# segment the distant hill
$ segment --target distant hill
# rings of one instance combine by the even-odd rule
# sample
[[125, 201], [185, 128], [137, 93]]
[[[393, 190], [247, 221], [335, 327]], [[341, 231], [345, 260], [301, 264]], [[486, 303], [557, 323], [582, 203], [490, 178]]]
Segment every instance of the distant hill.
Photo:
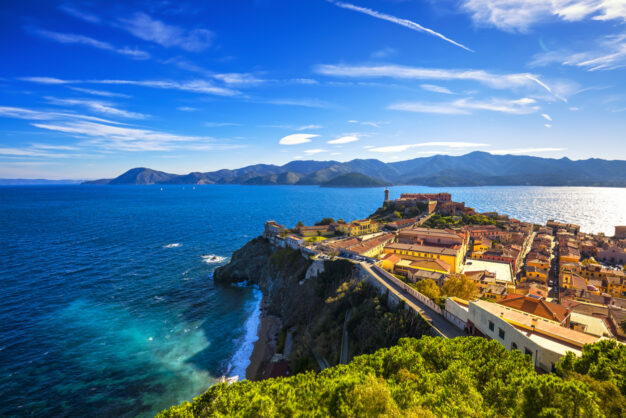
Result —
[[184, 175], [171, 174], [146, 168], [135, 168], [114, 179], [107, 179], [85, 182], [87, 184], [238, 184], [261, 185], [332, 185], [344, 187], [365, 187], [388, 184], [423, 185], [436, 187], [455, 186], [518, 185], [565, 186], [595, 186], [626, 187], [626, 161], [591, 159], [574, 161], [567, 158], [556, 159], [515, 155], [495, 155], [477, 151], [459, 156], [438, 155], [391, 163], [387, 163], [374, 159], [356, 159], [348, 162], [328, 161], [293, 161], [282, 166], [259, 164], [231, 170], [227, 169], [207, 173], [196, 172]]
[[373, 178], [360, 173], [350, 173], [346, 174], [340, 175], [332, 179], [321, 184], [322, 187], [382, 187], [388, 184], [384, 182]]

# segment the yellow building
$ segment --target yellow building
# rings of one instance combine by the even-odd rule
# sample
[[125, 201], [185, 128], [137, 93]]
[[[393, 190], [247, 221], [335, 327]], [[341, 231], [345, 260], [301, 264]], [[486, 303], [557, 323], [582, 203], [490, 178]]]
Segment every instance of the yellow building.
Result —
[[473, 245], [472, 252], [475, 253], [481, 253], [486, 251], [490, 249], [492, 247], [487, 245], [480, 239], [475, 239]]
[[527, 267], [535, 267], [539, 269], [548, 270], [550, 269], [550, 261], [545, 259], [542, 259], [534, 258], [532, 259], [528, 259], [526, 263]]
[[450, 266], [450, 273], [460, 272], [463, 261], [463, 252], [459, 249], [447, 248], [422, 245], [417, 245], [397, 243], [393, 243], [385, 247], [383, 251], [386, 254], [395, 254], [403, 259], [416, 260], [428, 259], [433, 260], [440, 260], [446, 263]]
[[536, 267], [527, 267], [526, 270], [526, 275], [524, 279], [527, 280], [533, 280], [540, 281], [544, 283], [547, 283], [548, 279], [548, 270], [546, 270]]
[[340, 224], [336, 226], [336, 229], [347, 235], [354, 236], [368, 234], [378, 232], [380, 227], [379, 223], [370, 219], [363, 219], [354, 221], [348, 224]]

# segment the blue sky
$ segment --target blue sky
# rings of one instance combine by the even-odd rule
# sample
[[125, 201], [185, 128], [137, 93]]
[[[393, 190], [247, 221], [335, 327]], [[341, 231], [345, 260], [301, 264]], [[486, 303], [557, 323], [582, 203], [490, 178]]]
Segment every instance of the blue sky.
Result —
[[474, 150], [553, 157], [626, 159], [626, 0], [424, 0], [332, 1], [320, 0], [81, 2], [26, 1], [4, 2], [0, 11], [0, 177], [88, 179], [115, 176], [132, 167], [143, 166], [176, 173], [234, 168], [256, 163], [282, 164], [295, 159], [340, 160], [367, 158], [394, 161], [436, 154], [460, 155]]

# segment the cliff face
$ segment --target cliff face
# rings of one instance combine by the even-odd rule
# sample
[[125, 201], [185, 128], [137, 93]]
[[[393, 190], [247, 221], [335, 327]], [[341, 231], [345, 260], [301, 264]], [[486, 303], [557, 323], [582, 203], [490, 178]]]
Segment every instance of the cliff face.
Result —
[[345, 260], [312, 262], [298, 251], [290, 249], [277, 249], [261, 238], [256, 238], [234, 253], [229, 264], [215, 270], [214, 281], [222, 283], [235, 283], [245, 281], [251, 284], [257, 284], [262, 291], [267, 314], [279, 316], [282, 321], [282, 339], [288, 333], [291, 344], [278, 344], [277, 352], [287, 355], [292, 373], [320, 369], [347, 361], [356, 355], [371, 353], [380, 348], [392, 346], [402, 337], [418, 337], [431, 331], [429, 325], [412, 312], [400, 306], [387, 306], [385, 295], [379, 294], [378, 290], [362, 282], [355, 276], [353, 264]]
[[272, 246], [269, 242], [262, 238], [255, 238], [233, 253], [230, 263], [218, 268], [214, 274], [214, 281], [224, 283], [232, 283], [245, 282], [258, 285], [263, 294], [265, 303], [270, 314], [277, 315], [287, 320], [300, 309], [292, 306], [294, 301], [301, 297], [306, 297], [308, 286], [303, 286], [299, 284], [306, 276], [306, 272], [312, 262], [301, 255], [299, 251], [288, 249], [278, 249]]

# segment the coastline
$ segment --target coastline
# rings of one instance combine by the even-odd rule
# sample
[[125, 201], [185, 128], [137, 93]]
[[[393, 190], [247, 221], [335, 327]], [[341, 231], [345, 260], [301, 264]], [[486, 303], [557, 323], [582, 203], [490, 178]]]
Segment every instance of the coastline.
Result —
[[266, 370], [275, 352], [277, 345], [277, 338], [281, 328], [281, 322], [279, 317], [267, 314], [263, 299], [261, 304], [258, 329], [257, 330], [257, 339], [254, 343], [253, 349], [249, 360], [249, 364], [245, 372], [245, 379], [253, 381], [258, 380], [262, 380]]

